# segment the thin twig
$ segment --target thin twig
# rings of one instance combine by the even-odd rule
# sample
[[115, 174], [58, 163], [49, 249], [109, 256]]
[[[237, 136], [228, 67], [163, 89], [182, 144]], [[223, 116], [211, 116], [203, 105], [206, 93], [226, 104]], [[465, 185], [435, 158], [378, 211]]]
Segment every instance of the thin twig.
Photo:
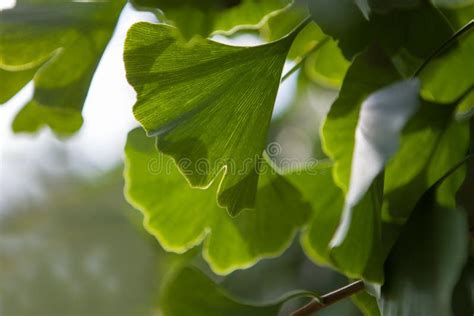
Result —
[[308, 316], [330, 305], [335, 303], [356, 293], [364, 289], [365, 286], [362, 280], [351, 283], [346, 286], [324, 295], [318, 300], [314, 299], [309, 303], [291, 314], [291, 316]]
[[460, 29], [456, 32], [447, 40], [440, 46], [427, 57], [416, 71], [413, 76], [413, 77], [417, 77], [430, 61], [451, 45], [458, 38], [463, 34], [470, 30], [474, 25], [474, 20], [471, 20], [470, 22], [465, 25]]
[[297, 70], [299, 69], [309, 56], [309, 55], [313, 53], [319, 49], [325, 44], [329, 41], [329, 37], [325, 37], [304, 54], [298, 58], [298, 60], [294, 66], [282, 77], [281, 82], [285, 81], [288, 78]]

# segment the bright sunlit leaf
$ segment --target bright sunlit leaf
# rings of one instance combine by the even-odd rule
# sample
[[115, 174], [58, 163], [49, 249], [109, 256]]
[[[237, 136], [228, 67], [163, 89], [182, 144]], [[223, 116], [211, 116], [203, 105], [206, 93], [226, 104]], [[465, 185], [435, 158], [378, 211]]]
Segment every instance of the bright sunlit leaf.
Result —
[[138, 7], [150, 10], [160, 10], [159, 16], [160, 20], [174, 25], [179, 28], [184, 37], [189, 38], [196, 34], [206, 37], [212, 33], [217, 32], [230, 34], [241, 29], [255, 29], [259, 27], [261, 22], [268, 16], [273, 15], [286, 8], [291, 2], [290, 0], [248, 0], [236, 1], [214, 0], [132, 0], [133, 4]]
[[[30, 80], [33, 79], [35, 88], [33, 99], [22, 110], [22, 125], [32, 124], [18, 131], [34, 131], [44, 125], [49, 125], [57, 134], [69, 134], [80, 128], [81, 124], [77, 124], [93, 75], [105, 48], [115, 28], [117, 20], [125, 1], [121, 0], [92, 1], [88, 2], [45, 0], [31, 1], [19, 0], [13, 9], [0, 11], [0, 72], [8, 71], [8, 81], [17, 78], [9, 83], [9, 90], [1, 92], [3, 101], [12, 96]], [[71, 114], [72, 121], [70, 127], [65, 115], [61, 114], [63, 121], [59, 124], [52, 123], [59, 112]], [[27, 117], [33, 118], [32, 122], [24, 121]]]
[[175, 159], [180, 170], [194, 187], [208, 187], [213, 181], [219, 182], [218, 203], [226, 208], [231, 215], [236, 215], [244, 209], [255, 207], [259, 162], [262, 156], [283, 66], [288, 51], [296, 33], [292, 33], [278, 41], [255, 47], [234, 47], [203, 39], [197, 39], [189, 43], [180, 37], [177, 29], [168, 25], [137, 23], [129, 31], [126, 42], [124, 56], [128, 80], [137, 92], [137, 101], [133, 110], [135, 116], [150, 136], [160, 135], [157, 145], [159, 150]]
[[278, 175], [266, 162], [258, 185], [258, 195], [255, 209], [242, 212], [238, 217], [231, 218], [224, 209], [217, 206], [215, 199], [216, 183], [206, 190], [191, 188], [184, 177], [180, 173], [172, 159], [156, 151], [153, 138], [147, 138], [142, 129], [135, 129], [129, 134], [126, 150], [125, 192], [129, 202], [144, 214], [144, 224], [146, 229], [157, 238], [165, 250], [182, 253], [203, 242], [203, 256], [215, 273], [226, 274], [234, 270], [249, 267], [262, 258], [278, 256], [288, 247], [296, 231], [305, 221], [309, 212], [309, 206], [302, 201], [300, 193], [283, 176]]

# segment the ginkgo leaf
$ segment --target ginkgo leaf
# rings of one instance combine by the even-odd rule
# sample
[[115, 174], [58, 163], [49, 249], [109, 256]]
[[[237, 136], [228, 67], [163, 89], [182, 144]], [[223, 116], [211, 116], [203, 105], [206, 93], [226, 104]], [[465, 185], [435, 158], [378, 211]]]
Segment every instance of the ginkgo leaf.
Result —
[[[25, 84], [30, 80], [34, 80], [35, 89], [32, 103], [41, 108], [41, 112], [45, 119], [36, 118], [32, 125], [48, 125], [52, 119], [48, 119], [48, 115], [55, 116], [57, 112], [77, 112], [76, 117], [80, 115], [93, 75], [103, 52], [114, 30], [120, 12], [125, 2], [121, 0], [115, 1], [110, 0], [102, 1], [72, 1], [40, 0], [36, 1], [18, 0], [14, 8], [0, 11], [0, 68], [9, 72], [18, 72], [11, 76], [23, 76], [9, 95], [15, 92], [21, 87], [20, 83]], [[73, 122], [69, 128], [66, 121], [59, 125], [51, 126], [57, 133], [64, 134], [77, 130], [80, 126]], [[29, 111], [32, 107], [27, 105], [21, 112]], [[30, 112], [28, 116], [34, 118], [36, 113]], [[67, 129], [61, 129], [65, 125]]]
[[[331, 107], [323, 128], [323, 139], [325, 151], [335, 162], [333, 173], [335, 182], [343, 189], [345, 200], [339, 226], [335, 232], [330, 247], [332, 256], [348, 275], [356, 277], [364, 272], [368, 265], [381, 266], [380, 255], [372, 257], [372, 253], [382, 252], [380, 213], [382, 202], [382, 185], [373, 182], [383, 169], [389, 158], [394, 155], [398, 147], [399, 136], [405, 123], [417, 109], [419, 83], [417, 79], [395, 83], [373, 93], [373, 91], [393, 82], [398, 75], [390, 62], [378, 54], [378, 60], [370, 57], [375, 52], [367, 51], [357, 57], [349, 69], [338, 98]], [[380, 273], [376, 273], [377, 269], [371, 269], [373, 280], [381, 281]]]
[[313, 54], [309, 56], [305, 64], [305, 73], [313, 80], [325, 86], [338, 88], [340, 87], [350, 65], [350, 61], [346, 60], [337, 44], [334, 40], [329, 40]]
[[334, 1], [328, 0], [314, 0], [308, 3], [313, 20], [321, 27], [324, 32], [340, 42], [339, 44], [346, 57], [351, 58], [357, 53], [363, 50], [370, 40], [369, 29], [369, 21], [365, 18], [363, 13], [354, 0], [349, 0]]
[[342, 215], [342, 220], [332, 242], [333, 248], [343, 244], [351, 224], [353, 210], [365, 195], [375, 178], [381, 173], [389, 159], [396, 153], [400, 145], [399, 140], [403, 127], [419, 107], [419, 93], [420, 83], [418, 79], [410, 79], [403, 81], [399, 81], [373, 93], [362, 103], [355, 133], [354, 151], [352, 155], [351, 175]]
[[357, 306], [364, 316], [379, 316], [381, 315], [377, 302], [376, 298], [368, 293], [367, 291], [363, 291], [353, 295], [351, 298], [355, 305]]
[[205, 37], [214, 32], [223, 32], [229, 34], [241, 29], [254, 29], [258, 28], [261, 21], [268, 15], [273, 15], [284, 9], [292, 1], [288, 0], [246, 0], [233, 2], [222, 0], [202, 0], [198, 1], [192, 0], [132, 0], [132, 3], [139, 8], [159, 10], [161, 14], [159, 16], [161, 21], [165, 21], [174, 24], [186, 38], [191, 38], [195, 33]]
[[[296, 0], [294, 4], [278, 14], [270, 16], [264, 25], [259, 29], [260, 35], [264, 40], [269, 42], [277, 40], [289, 33], [303, 20], [309, 15], [306, 0], [300, 1]], [[314, 23], [310, 23], [303, 29], [299, 33], [296, 37], [289, 52], [287, 57], [290, 59], [297, 59], [309, 52], [322, 40], [326, 37], [319, 27]]]
[[73, 134], [75, 132], [80, 128], [83, 122], [83, 119], [80, 112], [66, 108], [56, 107], [47, 107], [37, 104], [37, 102], [33, 100], [26, 104], [17, 114], [13, 122], [12, 127], [13, 131], [17, 133], [33, 133], [38, 131], [46, 124], [53, 130], [65, 135]]
[[168, 25], [144, 23], [137, 23], [130, 29], [126, 40], [124, 56], [128, 80], [137, 92], [137, 101], [133, 110], [135, 116], [150, 136], [160, 135], [157, 144], [159, 150], [175, 159], [181, 171], [193, 187], [207, 187], [222, 173], [218, 194], [218, 203], [226, 208], [231, 215], [237, 215], [242, 209], [255, 207], [259, 162], [266, 142], [268, 128], [284, 62], [296, 31], [278, 41], [255, 47], [234, 47], [203, 39], [198, 39], [188, 42], [180, 37], [177, 29]]
[[164, 316], [180, 316], [184, 315], [203, 316], [220, 316], [224, 315], [233, 316], [238, 316], [249, 315], [256, 316], [273, 316], [277, 315], [282, 305], [290, 299], [298, 297], [313, 297], [316, 295], [310, 292], [302, 291], [291, 293], [275, 301], [264, 304], [257, 304], [239, 301], [231, 296], [201, 272], [195, 268], [189, 267], [184, 267], [174, 275], [172, 279], [167, 283], [161, 296], [161, 309]]
[[[472, 57], [474, 54], [474, 35], [473, 28], [462, 36], [458, 38], [457, 43], [437, 58], [430, 61], [420, 74], [420, 78], [422, 82], [421, 94], [424, 99], [440, 103], [451, 103], [456, 101], [460, 98], [470, 89], [474, 88], [474, 60]], [[460, 28], [473, 21], [474, 13], [474, 5], [456, 10], [446, 10], [446, 15], [450, 20], [455, 28]], [[456, 78], [456, 80], [449, 80], [449, 78]]]
[[361, 278], [379, 283], [383, 283], [383, 260], [378, 260], [384, 252], [381, 241], [380, 202], [374, 204], [371, 198], [371, 194], [379, 195], [380, 187], [373, 186], [370, 193], [359, 203], [354, 217], [356, 221], [355, 229], [350, 232], [353, 243], [349, 243], [342, 247], [338, 248], [336, 253], [330, 246], [330, 242], [333, 237], [340, 222], [344, 203], [344, 195], [341, 189], [334, 183], [331, 173], [332, 169], [331, 164], [320, 164], [305, 172], [294, 172], [286, 175], [293, 185], [299, 189], [312, 208], [312, 215], [301, 237], [301, 243], [307, 255], [318, 264], [331, 266], [347, 276], [354, 278]]
[[215, 273], [225, 274], [237, 269], [249, 267], [262, 258], [277, 256], [288, 247], [296, 231], [305, 221], [309, 212], [309, 206], [303, 202], [300, 193], [284, 178], [276, 173], [268, 164], [264, 163], [264, 170], [259, 183], [256, 209], [242, 212], [237, 218], [229, 217], [225, 210], [217, 206], [215, 199], [216, 184], [206, 190], [192, 189], [181, 175], [172, 159], [156, 151], [153, 138], [146, 137], [142, 129], [134, 129], [129, 135], [125, 151], [126, 155], [125, 174], [126, 186], [125, 193], [129, 202], [144, 214], [144, 224], [146, 229], [157, 238], [161, 245], [168, 251], [182, 253], [204, 241], [203, 256]]
[[333, 170], [335, 182], [342, 188], [346, 194], [349, 190], [349, 186], [352, 162], [352, 157], [355, 146], [356, 130], [362, 103], [368, 95], [400, 79], [400, 76], [388, 58], [381, 52], [374, 49], [370, 49], [357, 56], [349, 68], [338, 97], [332, 105], [324, 123], [322, 131], [323, 145], [326, 154], [336, 163]]
[[[416, 0], [398, 1], [363, 1], [343, 0], [335, 2], [328, 0], [314, 0], [309, 3], [310, 11], [313, 19], [326, 34], [337, 40], [342, 51], [347, 59], [351, 59], [358, 53], [364, 50], [370, 44], [377, 43], [392, 53], [395, 53], [402, 47], [417, 57], [424, 58], [451, 36], [452, 32], [449, 24], [441, 13], [435, 8], [429, 4], [425, 3], [418, 5]], [[372, 13], [370, 6], [377, 2], [376, 9]]]
[[28, 83], [32, 78], [37, 69], [33, 68], [22, 71], [10, 71], [4, 70], [0, 68], [0, 80], [1, 84], [0, 95], [0, 105], [6, 102], [10, 99]]
[[[453, 119], [454, 105], [449, 106], [445, 105], [423, 102], [419, 110], [407, 125], [403, 132], [399, 151], [387, 165], [385, 172], [384, 194], [385, 198], [384, 205], [384, 216], [403, 222], [409, 217], [417, 202], [425, 191], [429, 188], [451, 168], [453, 161], [459, 161], [463, 158], [469, 147], [469, 125], [465, 122], [458, 122]], [[456, 175], [452, 175], [448, 180], [456, 179]]]
[[417, 204], [412, 216], [402, 232], [386, 263], [385, 271], [387, 278], [386, 282], [383, 286], [379, 304], [382, 310], [383, 315], [393, 316], [414, 315], [452, 315], [452, 303], [453, 291], [466, 261], [468, 252], [468, 228], [466, 214], [460, 210], [441, 207], [435, 201], [435, 187], [427, 192]]

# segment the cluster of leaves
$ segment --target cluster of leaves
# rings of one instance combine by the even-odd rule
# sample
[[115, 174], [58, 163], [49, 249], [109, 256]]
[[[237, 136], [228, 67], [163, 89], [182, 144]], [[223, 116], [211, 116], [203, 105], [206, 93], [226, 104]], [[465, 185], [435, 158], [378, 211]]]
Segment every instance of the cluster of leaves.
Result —
[[[202, 243], [202, 255], [217, 275], [249, 267], [261, 259], [278, 256], [289, 246], [296, 233], [301, 230], [301, 244], [307, 255], [317, 264], [330, 266], [351, 279], [364, 279], [367, 291], [353, 298], [365, 315], [471, 315], [473, 310], [467, 209], [473, 204], [468, 193], [457, 199], [457, 193], [472, 190], [471, 177], [465, 175], [470, 149], [470, 121], [474, 104], [474, 35], [470, 32], [474, 10], [472, 1], [311, 0], [290, 2], [281, 0], [214, 0], [198, 1], [136, 0], [131, 3], [139, 9], [154, 11], [164, 24], [138, 23], [130, 28], [123, 51], [128, 80], [138, 94], [133, 113], [142, 127], [130, 132], [125, 150], [125, 193], [129, 202], [143, 213], [145, 227], [167, 251], [183, 253]], [[20, 111], [12, 126], [15, 131], [34, 131], [46, 124], [60, 135], [75, 132], [83, 122], [80, 114], [95, 68], [112, 33], [124, 1], [81, 2], [60, 0], [18, 0], [16, 8], [0, 12], [0, 73], [1, 79], [0, 102], [8, 100], [32, 78], [35, 84], [34, 98]], [[285, 62], [290, 59], [303, 68], [301, 74], [318, 85], [340, 90], [324, 120], [320, 135], [327, 160], [300, 170], [279, 170], [264, 153], [272, 123], [272, 114]], [[173, 276], [162, 296], [164, 315], [275, 315], [286, 300], [295, 296], [316, 296], [307, 292], [295, 293], [267, 305], [254, 305], [235, 301], [194, 268], [184, 268]], [[242, 31], [257, 32], [269, 43], [251, 47], [229, 46], [206, 38], [215, 34], [231, 35]]]

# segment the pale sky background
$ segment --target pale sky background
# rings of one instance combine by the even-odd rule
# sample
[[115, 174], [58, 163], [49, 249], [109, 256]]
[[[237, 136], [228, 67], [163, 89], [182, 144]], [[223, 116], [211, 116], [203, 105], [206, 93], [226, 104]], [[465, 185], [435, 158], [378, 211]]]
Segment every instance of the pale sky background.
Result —
[[[98, 176], [123, 161], [123, 150], [128, 131], [137, 125], [132, 113], [132, 107], [135, 101], [135, 93], [126, 80], [122, 56], [122, 51], [126, 32], [131, 25], [138, 21], [156, 21], [152, 14], [133, 10], [128, 4], [122, 13], [115, 33], [100, 63], [94, 78], [83, 110], [84, 124], [78, 133], [68, 139], [58, 139], [47, 127], [36, 134], [12, 134], [11, 124], [15, 115], [31, 97], [33, 92], [33, 83], [29, 84], [7, 103], [0, 106], [0, 213], [18, 203], [32, 204], [45, 195], [42, 178], [47, 175], [51, 178], [72, 174], [82, 177], [91, 177]], [[281, 86], [274, 112], [276, 115], [289, 104], [295, 91], [297, 75], [293, 75]], [[232, 41], [222, 37], [215, 37], [216, 40], [231, 44], [256, 45], [260, 42], [256, 37], [244, 36]], [[1, 0], [0, 9], [14, 6], [15, 0]], [[287, 71], [291, 65], [286, 65], [283, 74]]]

